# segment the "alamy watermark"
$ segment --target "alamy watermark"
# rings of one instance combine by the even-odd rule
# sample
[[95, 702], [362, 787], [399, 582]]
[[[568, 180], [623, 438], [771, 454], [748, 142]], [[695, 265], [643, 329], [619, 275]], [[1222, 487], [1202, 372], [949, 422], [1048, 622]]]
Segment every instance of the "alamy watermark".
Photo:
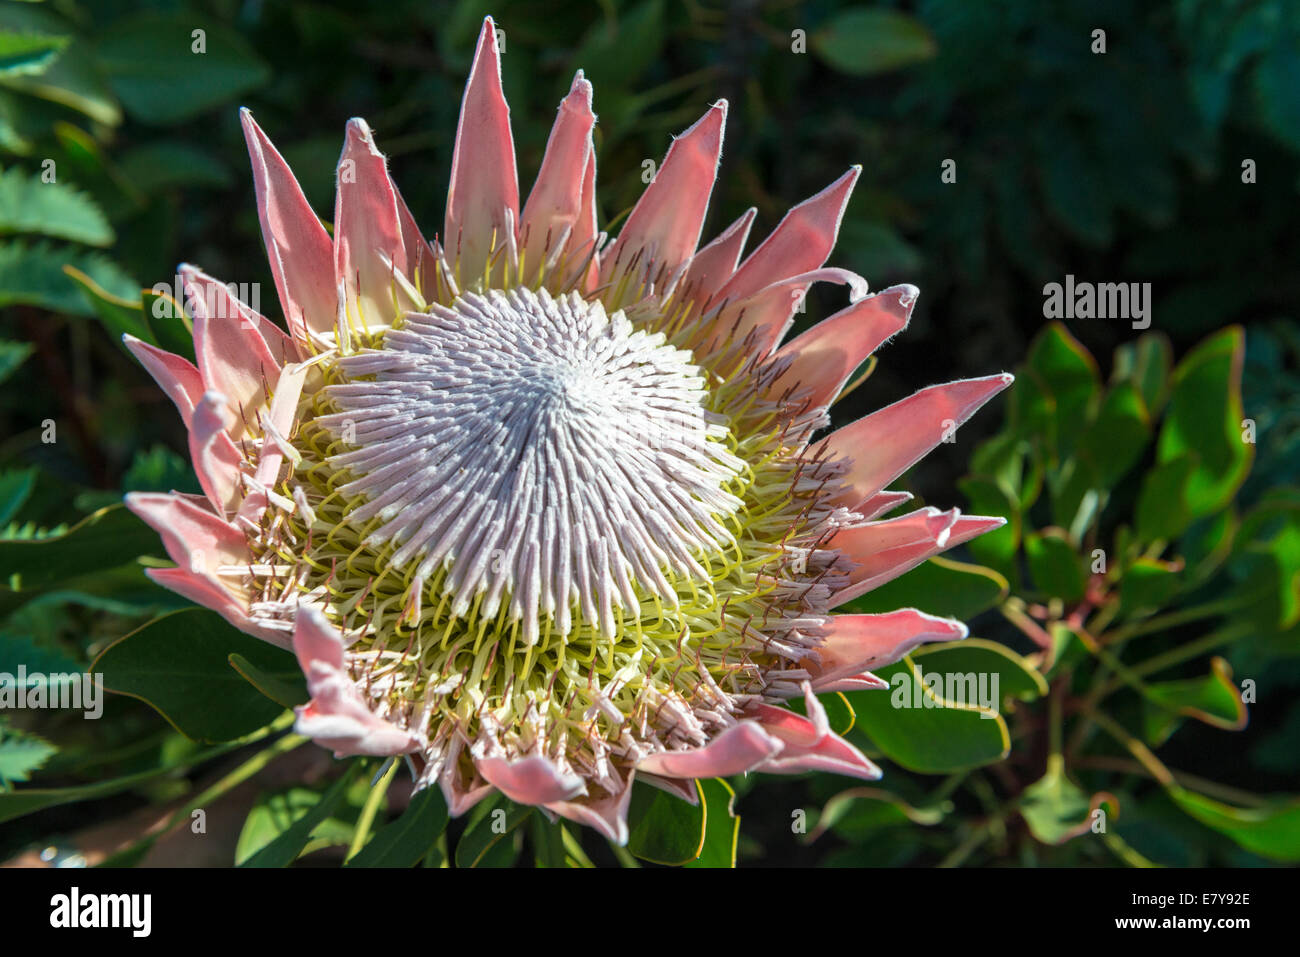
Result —
[[17, 673], [0, 672], [0, 711], [11, 710], [69, 709], [83, 711], [85, 719], [92, 720], [100, 718], [103, 711], [103, 675], [99, 673], [52, 673], [28, 672], [25, 665], [19, 665]]
[[1133, 329], [1145, 331], [1151, 324], [1151, 308], [1152, 302], [1151, 283], [1106, 283], [1076, 282], [1073, 274], [1067, 274], [1064, 283], [1050, 282], [1043, 286], [1044, 303], [1043, 314], [1046, 319], [1131, 319]]
[[[152, 316], [157, 319], [178, 318], [176, 304], [180, 304], [191, 316], [200, 311], [211, 319], [238, 319], [250, 327], [254, 324], [249, 318], [249, 314], [260, 314], [260, 282], [223, 283], [211, 282], [186, 284], [183, 277], [177, 273], [170, 285], [162, 282], [155, 284], [151, 291], [155, 298], [152, 304]], [[247, 314], [239, 308], [241, 303], [249, 309]]]
[[994, 718], [998, 715], [1000, 675], [996, 672], [924, 672], [918, 667], [917, 675], [906, 669], [894, 675], [891, 680], [891, 706], [898, 709], [967, 707], [979, 709], [981, 718]]

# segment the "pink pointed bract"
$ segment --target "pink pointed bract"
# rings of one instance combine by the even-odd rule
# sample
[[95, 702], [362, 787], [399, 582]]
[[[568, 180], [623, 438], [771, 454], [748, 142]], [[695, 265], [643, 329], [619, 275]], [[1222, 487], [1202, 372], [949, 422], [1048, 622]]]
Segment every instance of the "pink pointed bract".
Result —
[[[177, 568], [151, 571], [155, 580], [298, 656], [311, 696], [296, 727], [339, 755], [409, 755], [420, 787], [438, 784], [457, 815], [494, 790], [626, 842], [628, 796], [636, 777], [694, 802], [693, 778], [822, 770], [870, 779], [880, 770], [832, 729], [816, 693], [881, 687], [868, 670], [894, 661], [922, 642], [964, 638], [964, 625], [910, 608], [877, 615], [835, 613], [836, 607], [1002, 522], [928, 507], [886, 519], [911, 496], [885, 488], [1012, 380], [1006, 374], [930, 387], [814, 441], [839, 393], [875, 349], [906, 326], [918, 290], [900, 285], [871, 296], [862, 277], [827, 264], [859, 167], [793, 209], [746, 257], [754, 210], [700, 245], [725, 133], [727, 104], [720, 100], [676, 140], [616, 239], [598, 231], [592, 85], [579, 73], [562, 103], [534, 187], [522, 204], [493, 23], [485, 20], [462, 106], [442, 235], [422, 236], [364, 120], [347, 123], [331, 238], [279, 153], [247, 110], [243, 114], [262, 229], [288, 335], [194, 266], [180, 270], [194, 324], [197, 365], [133, 338], [127, 344], [180, 411], [204, 496], [132, 494], [127, 504], [157, 531]], [[818, 281], [846, 287], [848, 307], [783, 344], [804, 295]]]

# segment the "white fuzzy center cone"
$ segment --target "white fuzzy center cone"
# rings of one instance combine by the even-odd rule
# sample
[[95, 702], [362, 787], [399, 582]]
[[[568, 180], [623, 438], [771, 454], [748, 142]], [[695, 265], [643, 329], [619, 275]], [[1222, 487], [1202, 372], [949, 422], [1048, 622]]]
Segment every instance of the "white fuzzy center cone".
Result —
[[728, 449], [726, 422], [705, 407], [706, 382], [690, 354], [634, 328], [621, 311], [608, 316], [600, 302], [521, 289], [467, 295], [426, 314], [409, 314], [376, 348], [338, 359], [347, 382], [327, 388], [337, 411], [319, 421], [351, 447], [328, 461], [349, 474], [340, 491], [355, 502], [347, 518], [359, 528], [377, 518], [365, 542], [395, 547], [390, 562], [413, 566], [417, 585], [444, 565], [453, 614], [464, 615], [481, 594], [480, 615], [495, 616], [505, 600], [529, 642], [536, 642], [542, 617], [568, 635], [575, 607], [584, 621], [611, 635], [618, 630], [620, 608], [636, 615], [651, 593], [674, 606], [683, 577], [709, 579], [698, 558], [726, 547], [732, 538], [722, 522], [741, 502], [726, 489], [744, 466]]

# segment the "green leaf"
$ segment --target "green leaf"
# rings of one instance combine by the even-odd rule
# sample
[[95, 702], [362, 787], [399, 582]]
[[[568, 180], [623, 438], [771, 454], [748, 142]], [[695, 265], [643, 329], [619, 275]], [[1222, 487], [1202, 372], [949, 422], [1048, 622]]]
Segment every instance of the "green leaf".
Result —
[[701, 803], [705, 810], [705, 826], [704, 839], [698, 857], [686, 863], [687, 868], [735, 868], [740, 818], [734, 811], [735, 792], [724, 779], [702, 779], [697, 782]]
[[292, 708], [306, 703], [310, 697], [306, 685], [305, 677], [292, 656], [285, 656], [282, 670], [274, 673], [259, 668], [238, 652], [229, 655], [229, 664], [261, 693], [285, 708]]
[[[80, 112], [94, 121], [107, 127], [115, 127], [122, 121], [121, 112], [99, 73], [95, 61], [92, 38], [88, 35], [71, 37], [62, 53], [35, 73], [7, 73], [0, 70], [0, 84], [18, 92]], [[0, 28], [16, 33], [55, 36], [70, 31], [71, 27], [64, 19], [32, 4], [0, 4]]]
[[229, 752], [247, 742], [241, 740], [215, 746], [197, 753], [189, 751], [171, 755], [158, 766], [143, 771], [93, 783], [61, 788], [27, 788], [0, 794], [0, 823], [53, 807], [111, 796], [147, 784], [175, 772], [182, 764], [196, 766], [214, 757]]
[[10, 30], [0, 30], [0, 76], [36, 75], [44, 71], [53, 63], [68, 44], [68, 37], [18, 33]]
[[168, 125], [186, 120], [233, 101], [269, 80], [270, 70], [237, 31], [220, 24], [202, 21], [192, 13], [154, 15], [150, 14], [121, 18], [98, 38], [98, 60], [100, 69], [128, 113], [140, 121], [155, 125]]
[[533, 849], [535, 866], [539, 868], [561, 868], [587, 866], [574, 859], [566, 853], [564, 827], [559, 823], [550, 823], [542, 815], [533, 815], [531, 823], [531, 841]]
[[1261, 807], [1245, 809], [1234, 807], [1179, 787], [1172, 787], [1167, 790], [1171, 797], [1186, 813], [1207, 826], [1227, 836], [1244, 849], [1272, 860], [1287, 862], [1300, 861], [1300, 798], [1290, 798], [1283, 801], [1274, 800]]
[[44, 182], [40, 174], [28, 174], [19, 167], [0, 172], [0, 234], [38, 234], [100, 247], [111, 245], [115, 238], [113, 230], [97, 203], [87, 195], [61, 182]]
[[1025, 551], [1032, 579], [1038, 590], [1051, 597], [1059, 598], [1068, 603], [1078, 601], [1084, 596], [1086, 588], [1086, 578], [1083, 560], [1061, 530], [1049, 528], [1040, 533], [1031, 534], [1025, 538]]
[[348, 867], [411, 867], [418, 863], [442, 833], [448, 822], [448, 809], [438, 787], [427, 787], [413, 796], [406, 810], [401, 816], [378, 831], [364, 847], [344, 864]]
[[21, 470], [7, 470], [0, 473], [0, 526], [7, 524], [22, 507], [31, 495], [35, 481], [37, 469], [33, 467]]
[[201, 494], [201, 488], [188, 461], [163, 445], [155, 445], [147, 450], [138, 448], [124, 476], [122, 487], [124, 492], [139, 491], [167, 492], [173, 490], [194, 494]]
[[1226, 507], [1249, 472], [1254, 446], [1243, 439], [1243, 412], [1241, 396], [1241, 379], [1244, 356], [1244, 334], [1239, 327], [1231, 327], [1212, 336], [1187, 355], [1174, 371], [1171, 398], [1157, 445], [1158, 461], [1163, 464], [1190, 457], [1194, 463], [1185, 486], [1186, 504], [1193, 518], [1210, 514]]
[[990, 477], [974, 476], [960, 480], [958, 486], [970, 501], [970, 511], [974, 514], [1006, 517], [1008, 521], [1006, 525], [975, 538], [967, 546], [976, 560], [993, 568], [1009, 578], [1016, 572], [1016, 558], [1020, 543], [1022, 521], [1019, 504], [1004, 484]]
[[4, 382], [35, 351], [35, 347], [31, 343], [0, 340], [0, 383]]
[[1022, 437], [1012, 432], [1003, 432], [980, 444], [971, 455], [970, 465], [971, 475], [992, 480], [1023, 509], [1032, 503], [1024, 501], [1022, 493], [1025, 489], [1024, 472], [1029, 445]]
[[148, 194], [161, 190], [183, 187], [225, 188], [232, 184], [232, 174], [210, 151], [182, 142], [162, 141], [137, 147], [125, 153], [120, 160], [119, 166], [122, 176], [138, 189]]
[[115, 505], [97, 511], [62, 534], [31, 541], [0, 541], [0, 581], [16, 591], [29, 591], [84, 574], [118, 566], [142, 555], [160, 551], [161, 547], [157, 535], [123, 506]]
[[198, 608], [175, 612], [159, 618], [113, 643], [94, 662], [90, 671], [102, 673], [108, 690], [143, 699], [186, 736], [197, 740], [224, 741], [243, 736], [268, 723], [283, 711], [282, 705], [267, 698], [230, 666], [229, 657], [236, 653], [266, 673], [285, 673], [293, 656], [230, 626], [216, 613]]
[[1197, 678], [1150, 683], [1146, 685], [1145, 735], [1148, 741], [1157, 746], [1165, 741], [1180, 722], [1180, 717], [1191, 717], [1217, 728], [1240, 731], [1247, 723], [1247, 711], [1239, 689], [1232, 681], [1232, 669], [1223, 657], [1214, 657], [1211, 662], [1211, 674]]
[[1112, 383], [1129, 385], [1137, 390], [1151, 420], [1160, 415], [1167, 399], [1169, 379], [1173, 364], [1171, 347], [1167, 338], [1162, 335], [1146, 333], [1135, 342], [1122, 345], [1116, 349], [1112, 371]]
[[1175, 540], [1191, 523], [1193, 516], [1188, 500], [1188, 487], [1196, 463], [1191, 456], [1185, 456], [1153, 467], [1144, 477], [1136, 508], [1136, 532], [1140, 540], [1147, 542]]
[[1239, 524], [1236, 515], [1229, 509], [1193, 523], [1180, 541], [1180, 550], [1186, 566], [1181, 574], [1182, 588], [1188, 588], [1209, 580], [1231, 554]]
[[1043, 843], [1057, 845], [1088, 832], [1092, 826], [1095, 812], [1106, 802], [1110, 805], [1112, 815], [1117, 811], [1117, 803], [1112, 795], [1102, 792], [1090, 796], [1066, 777], [1063, 761], [1058, 754], [1049, 758], [1046, 775], [1025, 789], [1020, 801], [1019, 810], [1034, 836]]
[[604, 21], [593, 24], [571, 57], [574, 67], [582, 69], [593, 84], [601, 84], [613, 90], [627, 90], [659, 58], [666, 36], [663, 0], [648, 0], [624, 12], [616, 18], [612, 15]]
[[81, 665], [61, 652], [35, 643], [28, 637], [0, 631], [0, 672], [12, 676], [17, 674], [19, 666], [24, 666], [29, 676], [29, 685], [35, 681], [36, 674], [57, 674], [78, 673], [82, 671]]
[[[304, 787], [296, 787], [285, 791], [260, 795], [246, 817], [235, 847], [235, 865], [240, 866], [287, 831], [320, 803], [321, 793]], [[327, 842], [331, 844], [348, 844], [355, 828], [352, 824], [334, 817], [320, 821], [308, 836], [308, 842]]]
[[1009, 392], [1009, 415], [1017, 433], [1032, 440], [1042, 437], [1046, 439], [1048, 452], [1059, 461], [1069, 456], [1090, 415], [1091, 407], [1100, 391], [1096, 362], [1088, 351], [1058, 322], [1051, 322], [1032, 344], [1021, 374]]
[[1051, 514], [1053, 524], [1064, 529], [1066, 538], [1072, 542], [1081, 542], [1097, 518], [1107, 493], [1100, 478], [1091, 464], [1077, 456], [1070, 456], [1059, 469], [1047, 477], [1051, 490]]
[[156, 341], [146, 322], [138, 294], [134, 299], [120, 297], [104, 289], [90, 277], [72, 265], [65, 265], [62, 270], [80, 289], [85, 300], [101, 321], [115, 343], [125, 350], [122, 335], [127, 334], [152, 344]]
[[702, 801], [694, 806], [679, 798], [661, 790], [638, 782], [635, 786], [628, 814], [629, 830], [628, 850], [638, 858], [665, 865], [681, 865], [696, 859], [702, 851], [705, 838], [705, 807]]
[[1129, 617], [1138, 613], [1156, 611], [1165, 607], [1178, 592], [1181, 584], [1178, 572], [1167, 563], [1155, 559], [1138, 558], [1125, 570], [1120, 583], [1120, 617]]
[[875, 9], [851, 9], [839, 14], [816, 31], [810, 38], [811, 47], [823, 61], [840, 72], [860, 76], [882, 73], [932, 58], [937, 50], [935, 42], [925, 27], [912, 17], [896, 11]]
[[1152, 435], [1150, 416], [1138, 388], [1130, 383], [1122, 383], [1111, 388], [1104, 399], [1096, 417], [1087, 427], [1080, 439], [1078, 454], [1088, 462], [1104, 487], [1108, 489], [1114, 486], [1124, 474], [1138, 462]]
[[[854, 727], [856, 716], [851, 705], [842, 692], [818, 694], [818, 698], [826, 713], [829, 726], [833, 732], [842, 735], [846, 734]], [[802, 698], [796, 697], [785, 702], [791, 710], [798, 714], [806, 716], [808, 711]]]
[[468, 827], [457, 843], [455, 851], [455, 866], [463, 868], [507, 866], [514, 860], [513, 842], [504, 840], [531, 816], [533, 807], [516, 804], [496, 794], [476, 806]]
[[316, 804], [304, 813], [277, 837], [242, 863], [243, 867], [280, 868], [289, 866], [299, 855], [306, 846], [316, 828], [332, 814], [343, 798], [352, 780], [361, 768], [363, 762], [352, 760], [341, 777], [336, 780]]
[[855, 843], [882, 829], [903, 825], [931, 826], [940, 822], [952, 806], [950, 802], [934, 807], [917, 808], [887, 790], [873, 787], [855, 787], [839, 793], [828, 801], [819, 815], [816, 828], [808, 839], [814, 840], [828, 829]]
[[1300, 56], [1294, 47], [1295, 39], [1293, 34], [1289, 41], [1276, 44], [1260, 62], [1253, 74], [1252, 94], [1266, 127], [1275, 137], [1293, 150], [1300, 149], [1300, 134], [1296, 131], [1300, 123], [1300, 92], [1296, 88], [1295, 78], [1300, 71]]
[[926, 685], [923, 675], [933, 675], [931, 683], [946, 684], [943, 674], [935, 670], [922, 672], [919, 665], [907, 659], [873, 672], [890, 684], [890, 690], [852, 692], [847, 695], [857, 715], [856, 727], [886, 756], [905, 768], [923, 773], [946, 773], [980, 766], [1000, 760], [1009, 752], [1010, 740], [1006, 724], [1000, 715], [976, 705], [948, 701]]
[[30, 733], [7, 728], [0, 724], [0, 788], [6, 788], [14, 782], [26, 782], [32, 772], [38, 770], [58, 749], [38, 736]]
[[1047, 681], [1028, 660], [1000, 643], [977, 638], [968, 638], [957, 642], [924, 645], [910, 653], [913, 661], [924, 673], [937, 672], [948, 674], [997, 674], [999, 679], [999, 695], [1029, 701], [1046, 694], [1048, 689]]
[[990, 569], [937, 556], [925, 562], [912, 571], [846, 604], [843, 610], [864, 613], [880, 613], [908, 607], [921, 608], [932, 614], [966, 620], [998, 604], [1008, 593], [1009, 585], [1003, 576]]
[[114, 296], [125, 298], [138, 293], [139, 286], [114, 263], [100, 254], [74, 249], [57, 248], [43, 242], [31, 245], [21, 241], [2, 241], [0, 245], [0, 306], [17, 305], [32, 305], [56, 311], [85, 316], [93, 315], [94, 311], [64, 271], [64, 266], [72, 266], [87, 276], [98, 286]]
[[1243, 587], [1248, 583], [1263, 599], [1253, 603], [1247, 614], [1265, 631], [1289, 628], [1300, 621], [1300, 494], [1290, 490], [1274, 490], [1243, 519], [1234, 543], [1231, 570]]

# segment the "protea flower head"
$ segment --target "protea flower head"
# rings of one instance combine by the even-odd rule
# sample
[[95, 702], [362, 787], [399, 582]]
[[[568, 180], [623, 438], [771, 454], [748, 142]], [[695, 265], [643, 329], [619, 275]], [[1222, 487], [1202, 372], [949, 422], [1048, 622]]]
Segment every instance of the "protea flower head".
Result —
[[[694, 779], [756, 770], [783, 773], [822, 769], [869, 779], [881, 773], [860, 751], [831, 731], [817, 692], [883, 686], [865, 669], [895, 660], [919, 642], [963, 637], [964, 626], [910, 608], [882, 615], [832, 614], [838, 606], [1002, 522], [929, 507], [882, 519], [911, 496], [884, 488], [1012, 379], [1007, 374], [931, 387], [815, 441], [842, 386], [876, 347], [905, 326], [918, 290], [900, 285], [870, 296], [861, 276], [826, 265], [858, 167], [796, 207], [742, 260], [754, 209], [697, 249], [720, 154], [727, 107], [721, 100], [676, 141], [615, 240], [597, 230], [591, 86], [579, 72], [562, 103], [533, 189], [521, 207], [493, 22], [485, 21], [462, 104], [442, 237], [426, 240], [394, 185], [365, 121], [350, 120], [339, 166], [332, 238], [311, 208], [282, 157], [246, 110], [243, 114], [261, 223], [288, 335], [195, 267], [182, 266], [198, 365], [131, 338], [127, 343], [181, 411], [204, 496], [131, 494], [128, 505], [159, 532], [178, 568], [150, 571], [156, 581], [218, 612], [238, 628], [297, 653], [312, 699], [298, 710], [297, 729], [339, 754], [408, 755], [421, 787], [438, 783], [456, 815], [493, 790], [626, 841], [626, 808], [634, 777], [696, 801]], [[780, 343], [812, 282], [846, 284], [852, 304], [784, 345]], [[796, 695], [806, 702], [803, 715], [781, 704]]]

